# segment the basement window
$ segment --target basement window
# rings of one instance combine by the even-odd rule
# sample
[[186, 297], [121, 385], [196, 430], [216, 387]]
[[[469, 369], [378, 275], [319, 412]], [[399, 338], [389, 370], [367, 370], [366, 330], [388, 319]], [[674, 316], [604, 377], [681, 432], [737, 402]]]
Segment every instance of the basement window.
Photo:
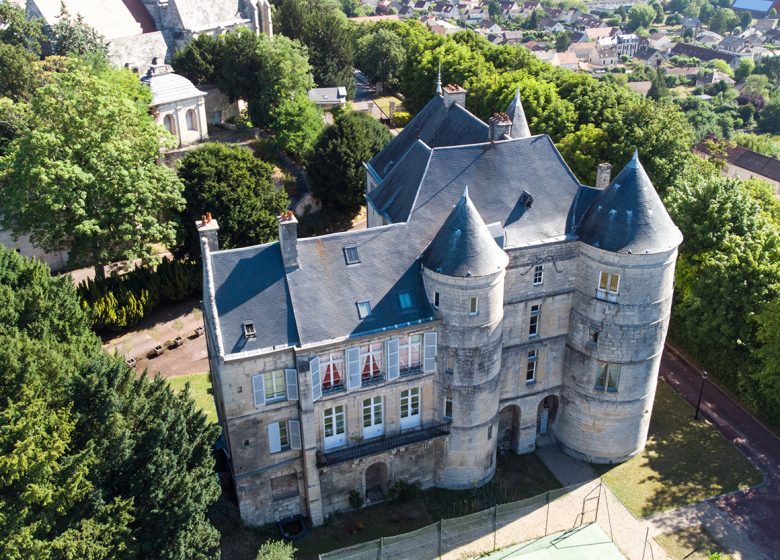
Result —
[[349, 265], [356, 264], [360, 262], [357, 246], [349, 246], [343, 248], [346, 264]]
[[252, 321], [242, 323], [243, 333], [246, 338], [256, 338], [256, 332], [255, 327]]
[[358, 311], [359, 318], [364, 319], [368, 317], [371, 313], [371, 306], [369, 301], [361, 301], [356, 303]]

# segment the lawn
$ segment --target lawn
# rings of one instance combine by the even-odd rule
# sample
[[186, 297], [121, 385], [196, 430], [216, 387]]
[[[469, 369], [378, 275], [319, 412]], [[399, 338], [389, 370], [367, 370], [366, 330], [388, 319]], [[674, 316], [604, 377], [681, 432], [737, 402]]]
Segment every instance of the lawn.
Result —
[[[402, 534], [436, 522], [440, 519], [461, 516], [491, 507], [496, 503], [506, 503], [542, 494], [548, 490], [562, 487], [560, 483], [535, 454], [509, 455], [498, 458], [496, 478], [481, 488], [463, 491], [432, 489], [421, 492], [406, 502], [388, 502], [365, 508], [359, 511], [332, 515], [324, 526], [312, 529], [309, 536], [295, 545], [298, 550], [296, 557], [302, 560], [315, 560], [321, 553], [388, 536]], [[222, 560], [254, 560], [254, 554], [261, 543], [269, 539], [278, 539], [278, 534], [274, 526], [254, 530], [242, 527], [237, 512], [231, 513], [227, 504], [223, 499], [218, 512], [212, 512], [212, 520], [222, 533]]]
[[[697, 525], [671, 533], [656, 536], [655, 539], [673, 560], [708, 560], [710, 553], [721, 552], [721, 546], [702, 526]], [[731, 560], [731, 556], [723, 554], [720, 560]]]
[[213, 423], [217, 423], [217, 418], [209, 372], [172, 377], [168, 378], [168, 382], [174, 391], [182, 391], [186, 383], [190, 382], [190, 394], [198, 408], [202, 409], [206, 414], [208, 420]]
[[708, 421], [692, 421], [693, 409], [663, 381], [659, 381], [647, 445], [641, 454], [621, 465], [593, 465], [596, 472], [601, 473], [605, 482], [631, 512], [640, 517], [647, 517], [659, 512], [680, 507], [725, 493], [759, 484], [763, 475], [728, 441]]

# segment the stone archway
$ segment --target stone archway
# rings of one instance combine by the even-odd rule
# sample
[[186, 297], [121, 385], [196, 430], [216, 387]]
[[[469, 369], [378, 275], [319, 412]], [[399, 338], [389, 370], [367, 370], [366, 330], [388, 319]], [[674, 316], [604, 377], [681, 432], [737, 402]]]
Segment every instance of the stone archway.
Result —
[[497, 444], [499, 451], [504, 452], [510, 451], [517, 452], [520, 433], [520, 408], [516, 405], [509, 405], [500, 410], [499, 415], [498, 440]]
[[548, 436], [554, 423], [557, 413], [559, 401], [557, 395], [549, 395], [540, 402], [538, 407], [537, 422], [537, 441], [541, 438]]
[[378, 462], [369, 466], [365, 472], [365, 497], [368, 504], [380, 502], [384, 500], [388, 493], [389, 477], [388, 466], [383, 462]]

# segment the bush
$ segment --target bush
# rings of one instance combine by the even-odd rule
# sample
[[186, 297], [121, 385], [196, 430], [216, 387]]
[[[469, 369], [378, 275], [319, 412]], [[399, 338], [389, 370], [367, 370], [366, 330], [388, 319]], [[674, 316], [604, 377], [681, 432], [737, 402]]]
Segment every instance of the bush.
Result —
[[407, 112], [403, 111], [397, 111], [394, 115], [395, 126], [400, 128], [406, 126], [411, 119], [411, 114]]
[[419, 482], [417, 481], [410, 483], [403, 480], [397, 480], [389, 489], [389, 498], [403, 503], [411, 501], [417, 498], [421, 495], [421, 487]]
[[82, 307], [91, 319], [94, 331], [117, 331], [134, 326], [153, 310], [159, 303], [180, 301], [200, 292], [202, 283], [201, 269], [197, 263], [188, 261], [174, 261], [164, 258], [157, 267], [140, 267], [120, 276], [113, 276], [102, 279], [87, 279], [78, 286], [77, 291]]
[[355, 490], [351, 490], [349, 493], [349, 504], [354, 510], [358, 511], [363, 508], [364, 503], [364, 499], [361, 493]]
[[256, 560], [294, 560], [294, 555], [296, 551], [292, 544], [287, 543], [283, 541], [270, 541], [263, 544], [258, 551], [256, 558]]

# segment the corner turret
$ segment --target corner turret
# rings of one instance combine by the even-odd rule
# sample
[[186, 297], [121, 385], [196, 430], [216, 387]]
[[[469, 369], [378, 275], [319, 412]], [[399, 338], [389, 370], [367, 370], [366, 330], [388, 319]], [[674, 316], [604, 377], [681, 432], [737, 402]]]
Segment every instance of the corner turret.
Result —
[[511, 133], [511, 138], [521, 138], [530, 137], [531, 134], [520, 97], [519, 87], [516, 91], [515, 96], [509, 105], [506, 112], [512, 122]]

